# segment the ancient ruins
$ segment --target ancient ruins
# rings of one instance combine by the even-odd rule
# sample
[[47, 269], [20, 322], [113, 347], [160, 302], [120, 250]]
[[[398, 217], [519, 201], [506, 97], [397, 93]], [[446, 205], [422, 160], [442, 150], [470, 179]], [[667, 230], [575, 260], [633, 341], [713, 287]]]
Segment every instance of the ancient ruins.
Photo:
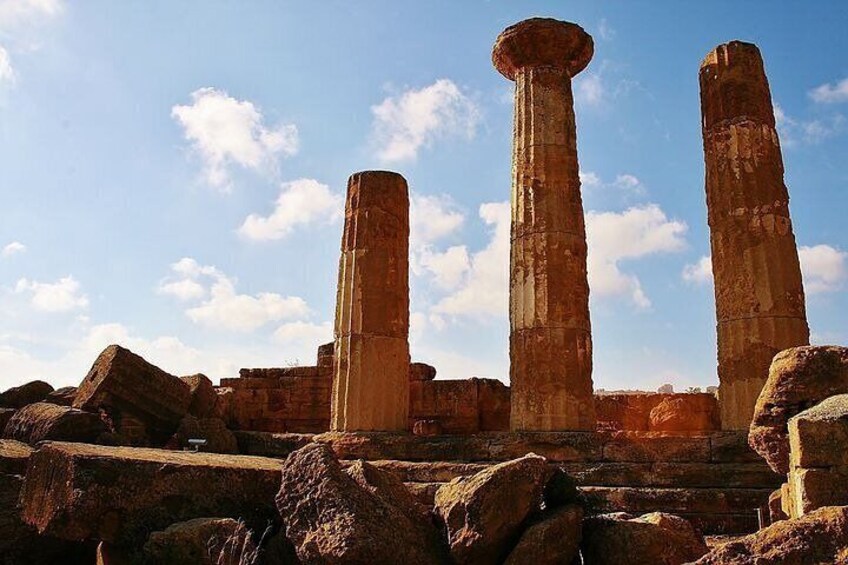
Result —
[[707, 196], [718, 326], [719, 393], [596, 394], [593, 390], [587, 251], [581, 197], [571, 79], [591, 62], [593, 39], [577, 24], [536, 17], [507, 28], [495, 41], [492, 57], [495, 69], [515, 84], [510, 275], [510, 387], [495, 379], [437, 380], [437, 368], [409, 359], [409, 199], [406, 179], [394, 172], [366, 171], [350, 176], [340, 253], [334, 342], [318, 346], [315, 366], [246, 369], [216, 386], [204, 375], [175, 376], [117, 344], [104, 349], [78, 387], [59, 389], [39, 380], [0, 393], [0, 560], [8, 564], [76, 563], [331, 564], [757, 564], [848, 563], [848, 347], [809, 346], [804, 295], [768, 84], [758, 47], [735, 41], [716, 47], [701, 64], [700, 79]]

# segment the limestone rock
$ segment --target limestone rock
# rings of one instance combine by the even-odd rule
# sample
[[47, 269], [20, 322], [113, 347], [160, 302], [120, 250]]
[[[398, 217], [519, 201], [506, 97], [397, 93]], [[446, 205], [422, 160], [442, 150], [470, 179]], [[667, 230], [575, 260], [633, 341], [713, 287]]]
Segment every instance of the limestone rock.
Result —
[[304, 563], [323, 564], [402, 563], [411, 565], [440, 562], [437, 548], [433, 546], [431, 533], [385, 497], [361, 486], [344, 471], [328, 447], [318, 444], [311, 444], [289, 455], [282, 467], [282, 481], [276, 500], [278, 512], [285, 522], [287, 538], [294, 544], [298, 556]]
[[113, 420], [116, 428], [123, 428], [121, 420], [125, 414], [144, 425], [146, 431], [156, 443], [164, 443], [172, 435], [187, 412], [192, 401], [191, 393], [188, 385], [178, 378], [163, 371], [132, 352], [117, 345], [110, 345], [100, 355], [79, 387], [74, 407], [90, 411], [105, 410]]
[[384, 503], [394, 506], [403, 513], [413, 522], [420, 520], [428, 514], [427, 508], [420, 504], [410, 493], [403, 483], [395, 474], [381, 469], [363, 460], [358, 460], [346, 468], [345, 472], [361, 487], [382, 499]]
[[752, 448], [764, 458], [775, 472], [785, 475], [789, 470], [789, 455], [788, 422], [790, 418], [831, 396], [848, 392], [848, 348], [835, 346], [805, 346], [788, 349], [775, 356], [770, 368], [768, 379], [757, 401], [749, 434], [749, 442]]
[[229, 518], [199, 518], [174, 524], [163, 531], [153, 532], [144, 546], [143, 551], [145, 560], [151, 564], [174, 565], [182, 564], [201, 565], [251, 565], [255, 562], [258, 552], [252, 533], [242, 522]]
[[0, 439], [0, 474], [23, 475], [25, 474], [28, 460], [33, 450], [29, 445], [15, 440], [5, 439]]
[[191, 400], [188, 411], [193, 416], [197, 418], [207, 418], [213, 413], [217, 399], [217, 394], [214, 386], [211, 380], [204, 375], [199, 373], [194, 375], [179, 377], [188, 386], [191, 396]]
[[279, 460], [241, 456], [181, 452], [153, 449], [99, 446], [84, 444], [49, 442], [41, 445], [30, 457], [21, 496], [22, 518], [40, 533], [70, 540], [100, 539], [124, 547], [141, 547], [150, 532], [160, 530], [173, 523], [208, 516], [240, 518], [253, 530], [263, 529], [277, 518], [272, 499], [279, 485]]
[[166, 447], [170, 449], [195, 449], [195, 447], [189, 444], [188, 439], [205, 439], [207, 444], [197, 447], [197, 451], [212, 453], [235, 454], [239, 452], [237, 440], [232, 432], [228, 429], [222, 420], [215, 418], [205, 418], [199, 419], [192, 416], [186, 416], [181, 422], [175, 434], [169, 441]]
[[580, 506], [572, 505], [544, 513], [524, 531], [518, 543], [504, 563], [506, 565], [522, 565], [526, 564], [541, 565], [556, 565], [572, 563], [580, 547], [583, 515], [583, 511]]
[[776, 489], [769, 497], [768, 504], [769, 524], [773, 524], [779, 521], [788, 519], [787, 514], [783, 511], [782, 502], [782, 489]]
[[818, 468], [827, 467], [848, 467], [848, 393], [832, 396], [791, 418], [788, 424], [790, 448], [790, 467]]
[[416, 362], [410, 364], [409, 373], [409, 381], [430, 381], [435, 379], [436, 375], [436, 369], [432, 366], [424, 363]]
[[441, 487], [435, 495], [435, 512], [445, 525], [452, 557], [458, 564], [476, 564], [495, 563], [507, 556], [512, 544], [519, 536], [526, 519], [541, 507], [543, 491], [552, 473], [545, 458], [530, 454], [525, 457], [493, 466], [470, 477], [459, 477]]
[[722, 545], [714, 549], [695, 563], [695, 565], [796, 565], [839, 564], [848, 562], [848, 506], [820, 508], [800, 518], [780, 521], [756, 533]]
[[0, 408], [9, 408], [18, 409], [30, 404], [43, 401], [54, 390], [52, 386], [45, 382], [37, 380], [19, 386], [8, 389], [0, 394]]
[[665, 399], [652, 409], [649, 416], [649, 431], [685, 432], [706, 431], [717, 431], [721, 426], [717, 404], [714, 397], [710, 395], [693, 394], [691, 395], [678, 395], [673, 398]]
[[584, 520], [581, 549], [585, 563], [593, 565], [619, 565], [623, 563], [642, 563], [654, 565], [679, 565], [692, 562], [707, 553], [708, 549], [702, 536], [687, 520], [673, 515], [655, 512], [636, 518], [623, 514], [608, 514], [591, 517]]
[[106, 427], [98, 415], [69, 407], [43, 402], [26, 405], [16, 412], [6, 425], [3, 437], [20, 441], [33, 445], [43, 440], [52, 440], [91, 443], [95, 443], [101, 435], [106, 431]]
[[74, 386], [70, 386], [57, 389], [50, 393], [45, 397], [44, 402], [50, 403], [62, 406], [72, 406], [78, 390], [78, 388]]

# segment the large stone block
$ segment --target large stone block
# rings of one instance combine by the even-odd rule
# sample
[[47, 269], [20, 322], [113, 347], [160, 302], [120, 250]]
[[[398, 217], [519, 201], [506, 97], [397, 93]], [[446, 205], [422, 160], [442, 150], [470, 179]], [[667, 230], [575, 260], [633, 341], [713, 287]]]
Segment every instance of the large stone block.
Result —
[[[172, 435], [191, 405], [192, 397], [189, 386], [180, 379], [163, 371], [132, 352], [117, 345], [110, 345], [100, 355], [79, 387], [74, 407], [94, 412], [100, 409], [106, 410], [112, 418], [119, 421], [125, 413], [142, 422], [155, 441], [164, 442]], [[116, 427], [120, 427], [120, 423], [116, 421]]]
[[61, 406], [43, 402], [28, 405], [16, 412], [6, 425], [3, 437], [28, 443], [33, 445], [41, 441], [50, 440], [93, 443], [97, 441], [100, 436], [108, 430], [98, 415], [65, 406]]
[[248, 526], [263, 531], [267, 524], [276, 520], [273, 498], [279, 488], [280, 461], [266, 458], [64, 443], [45, 443], [30, 457], [21, 497], [23, 519], [41, 534], [71, 540], [99, 539], [125, 547], [141, 547], [149, 532], [160, 530], [175, 522], [211, 516], [243, 519]]
[[43, 401], [54, 389], [51, 385], [43, 381], [33, 381], [22, 385], [8, 389], [0, 394], [0, 408], [7, 408], [18, 409], [30, 404]]
[[802, 412], [791, 418], [788, 424], [790, 452], [790, 468], [801, 467], [848, 467], [848, 393], [829, 397], [817, 405]]

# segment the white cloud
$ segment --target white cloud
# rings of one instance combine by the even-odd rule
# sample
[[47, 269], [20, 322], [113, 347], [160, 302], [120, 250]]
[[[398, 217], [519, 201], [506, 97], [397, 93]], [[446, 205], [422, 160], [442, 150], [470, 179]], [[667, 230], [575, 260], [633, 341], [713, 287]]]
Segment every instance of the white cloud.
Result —
[[610, 41], [615, 37], [616, 31], [610, 26], [605, 18], [602, 18], [599, 23], [598, 28], [598, 34], [600, 38], [606, 41]]
[[11, 60], [7, 50], [0, 44], [0, 87], [4, 84], [9, 85], [14, 85], [16, 81], [16, 74], [11, 64]]
[[394, 162], [414, 160], [422, 146], [431, 146], [435, 140], [443, 137], [461, 135], [470, 139], [474, 136], [480, 117], [480, 111], [477, 105], [451, 81], [447, 79], [440, 79], [431, 85], [418, 89], [410, 89], [397, 96], [388, 97], [379, 104], [370, 108], [374, 117], [373, 134], [377, 149], [377, 157], [383, 162]]
[[579, 171], [579, 177], [581, 184], [586, 187], [594, 187], [602, 185], [600, 177], [596, 173], [589, 171]]
[[270, 127], [265, 125], [263, 115], [252, 102], [231, 97], [226, 92], [209, 87], [194, 91], [191, 95], [192, 101], [191, 105], [177, 105], [172, 108], [171, 116], [184, 128], [184, 136], [204, 161], [206, 181], [212, 186], [228, 192], [231, 188], [231, 165], [238, 165], [246, 169], [261, 170], [274, 169], [279, 158], [295, 154], [298, 150], [299, 142], [297, 127], [288, 123]]
[[612, 182], [605, 182], [597, 173], [590, 171], [579, 171], [579, 177], [582, 185], [587, 188], [613, 188], [632, 195], [642, 195], [646, 193], [646, 187], [639, 178], [630, 173], [618, 173]]
[[64, 3], [60, 0], [0, 0], [0, 30], [7, 30], [31, 23], [34, 20], [46, 17], [54, 17], [60, 15], [64, 10]]
[[80, 292], [81, 287], [78, 281], [71, 276], [66, 276], [53, 283], [44, 283], [21, 278], [17, 283], [15, 289], [16, 293], [27, 293], [31, 295], [31, 304], [38, 310], [46, 312], [65, 312], [86, 308], [89, 303], [87, 296]]
[[650, 204], [645, 206], [631, 208], [623, 212], [588, 212], [586, 216], [586, 229], [589, 248], [588, 259], [588, 276], [592, 295], [595, 299], [610, 296], [628, 296], [637, 307], [646, 308], [651, 304], [636, 276], [622, 272], [620, 262], [640, 258], [650, 255], [680, 251], [685, 247], [684, 234], [687, 228], [685, 223], [668, 219], [659, 206]]
[[684, 281], [694, 284], [705, 284], [710, 283], [713, 279], [711, 256], [707, 255], [708, 256], [702, 256], [696, 263], [686, 265], [682, 272], [682, 277]]
[[283, 239], [298, 227], [315, 222], [331, 222], [343, 216], [344, 200], [342, 196], [331, 191], [329, 187], [313, 179], [299, 179], [294, 181], [283, 183], [273, 211], [269, 216], [249, 215], [238, 230], [240, 235], [255, 241], [263, 241]]
[[410, 247], [422, 247], [433, 243], [453, 233], [461, 227], [464, 221], [464, 214], [458, 210], [454, 202], [446, 195], [435, 196], [431, 195], [420, 195], [413, 193], [410, 202]]
[[776, 125], [783, 146], [788, 147], [794, 146], [801, 142], [808, 144], [817, 144], [842, 132], [845, 125], [845, 118], [840, 114], [835, 114], [825, 119], [806, 120], [798, 120], [790, 117], [780, 105], [775, 103], [773, 107]]
[[848, 78], [845, 78], [833, 84], [828, 83], [823, 84], [809, 91], [808, 94], [815, 102], [822, 103], [835, 103], [848, 102]]
[[801, 246], [798, 250], [804, 281], [805, 291], [809, 294], [817, 294], [837, 291], [841, 289], [848, 278], [848, 252], [843, 251], [826, 244], [820, 244], [813, 246]]
[[634, 175], [624, 173], [626, 174], [618, 174], [613, 184], [615, 187], [630, 191], [637, 193], [644, 193], [644, 186], [640, 180]]
[[279, 294], [266, 292], [254, 295], [238, 294], [236, 290], [236, 281], [226, 275], [214, 266], [205, 266], [190, 258], [184, 258], [171, 265], [172, 274], [161, 281], [157, 289], [159, 293], [169, 294], [186, 301], [205, 298], [201, 303], [186, 310], [186, 315], [195, 323], [215, 329], [243, 332], [251, 332], [271, 322], [287, 320], [300, 320], [309, 316], [311, 312], [305, 301], [298, 296], [283, 296]]
[[295, 345], [299, 344], [312, 345], [320, 345], [333, 341], [333, 324], [326, 322], [318, 324], [301, 321], [296, 321], [283, 324], [274, 332], [273, 336], [274, 342], [284, 345]]
[[417, 258], [417, 263], [433, 275], [436, 285], [445, 289], [452, 289], [459, 285], [471, 266], [470, 260], [466, 246], [452, 246], [443, 252], [438, 252], [427, 249], [423, 250]]
[[18, 254], [25, 252], [27, 248], [22, 242], [14, 241], [4, 246], [0, 252], [0, 257], [6, 258]]
[[577, 103], [590, 106], [599, 106], [606, 97], [606, 88], [599, 73], [586, 72], [577, 76], [574, 82], [575, 94], [574, 98]]
[[491, 230], [491, 239], [486, 247], [472, 255], [463, 282], [456, 291], [441, 299], [432, 309], [435, 314], [478, 316], [485, 315], [503, 316], [507, 315], [508, 301], [510, 210], [509, 202], [482, 203], [479, 210], [480, 217]]

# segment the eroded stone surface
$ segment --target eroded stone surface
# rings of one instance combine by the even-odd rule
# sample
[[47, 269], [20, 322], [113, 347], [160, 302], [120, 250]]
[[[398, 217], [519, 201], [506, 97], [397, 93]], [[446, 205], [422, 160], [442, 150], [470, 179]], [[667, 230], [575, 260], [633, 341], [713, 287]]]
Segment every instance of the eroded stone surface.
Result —
[[45, 397], [44, 402], [55, 404], [62, 406], [72, 406], [78, 390], [74, 385], [57, 389], [50, 393]]
[[28, 405], [17, 411], [7, 424], [3, 433], [3, 437], [20, 441], [34, 445], [40, 441], [51, 440], [93, 443], [106, 431], [106, 427], [98, 415], [69, 407], [43, 402]]
[[674, 398], [665, 399], [651, 410], [649, 417], [649, 430], [654, 431], [677, 432], [702, 431], [712, 431], [720, 429], [720, 420], [718, 407], [715, 397], [705, 394], [694, 394], [690, 395], [679, 395]]
[[510, 347], [511, 429], [516, 430], [591, 430], [596, 426], [592, 390], [592, 349], [586, 264], [587, 250], [578, 167], [571, 78], [587, 65], [593, 54], [593, 40], [579, 25], [550, 19], [534, 18], [507, 28], [496, 40], [492, 57], [494, 65], [505, 77], [516, 82], [513, 151], [510, 299]]
[[755, 404], [768, 374], [769, 365], [775, 354], [784, 349], [810, 343], [799, 260], [789, 212], [789, 195], [783, 179], [783, 164], [768, 83], [759, 50], [752, 44], [734, 41], [719, 46], [707, 55], [700, 67], [701, 101], [708, 215], [710, 230], [717, 318], [719, 391], [723, 429], [746, 429], [751, 422]]
[[215, 388], [211, 380], [203, 374], [197, 374], [180, 377], [183, 382], [188, 385], [191, 396], [191, 401], [189, 407], [189, 413], [196, 418], [204, 418], [208, 417], [213, 413], [217, 399]]
[[12, 388], [0, 393], [0, 408], [7, 408], [18, 409], [30, 404], [43, 401], [54, 389], [51, 385], [43, 381], [37, 380]]
[[200, 518], [184, 522], [180, 522], [169, 526], [165, 530], [152, 533], [143, 548], [144, 557], [149, 563], [207, 565], [241, 565], [253, 563], [259, 552], [253, 539], [252, 533], [243, 523], [231, 518]]
[[583, 512], [582, 508], [576, 505], [570, 505], [544, 513], [523, 532], [518, 543], [504, 563], [506, 565], [522, 565], [526, 564], [541, 565], [556, 565], [573, 563], [579, 549], [581, 539]]
[[408, 277], [409, 201], [406, 180], [399, 174], [381, 171], [367, 171], [352, 175], [349, 180], [339, 270], [336, 305], [334, 374], [331, 402], [331, 429], [340, 431], [403, 430], [408, 428], [409, 394], [409, 290]]

